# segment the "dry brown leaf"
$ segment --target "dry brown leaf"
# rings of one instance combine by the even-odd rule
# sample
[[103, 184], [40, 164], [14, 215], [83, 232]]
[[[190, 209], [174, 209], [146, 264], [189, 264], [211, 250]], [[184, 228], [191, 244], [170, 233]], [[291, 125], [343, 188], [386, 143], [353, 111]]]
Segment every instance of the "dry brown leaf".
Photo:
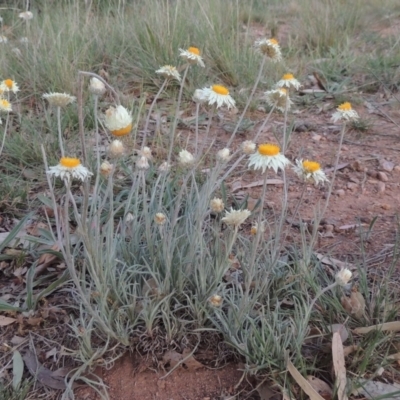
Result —
[[359, 319], [364, 315], [365, 307], [365, 301], [361, 293], [357, 291], [352, 291], [350, 297], [345, 297], [344, 295], [341, 299], [341, 303], [345, 310], [350, 314]]
[[326, 400], [331, 400], [332, 398], [333, 393], [331, 387], [324, 381], [316, 377], [309, 375], [308, 377], [307, 375], [307, 380], [311, 385], [314, 389], [316, 391]]
[[338, 389], [337, 394], [339, 400], [346, 400], [348, 399], [346, 391], [347, 382], [346, 373], [344, 354], [343, 346], [340, 334], [338, 332], [334, 332], [332, 340], [332, 356], [334, 369], [337, 381], [337, 385]]
[[356, 328], [352, 331], [357, 334], [365, 334], [375, 330], [387, 331], [394, 332], [400, 331], [400, 321], [392, 321], [394, 322], [389, 322], [381, 324], [371, 326], [367, 327]]
[[355, 351], [357, 351], [359, 348], [359, 346], [355, 345], [349, 345], [351, 346], [347, 346], [343, 348], [344, 355], [345, 357], [349, 355]]
[[0, 314], [0, 326], [6, 326], [11, 324], [15, 322], [17, 320], [15, 319], [10, 317], [2, 316]]
[[400, 353], [394, 353], [396, 354], [389, 355], [387, 358], [387, 359], [400, 360]]
[[29, 371], [38, 381], [44, 385], [54, 389], [65, 389], [66, 385], [63, 378], [53, 375], [52, 371], [46, 368], [40, 363], [38, 361], [34, 353], [28, 350], [23, 357], [25, 364]]
[[164, 354], [163, 358], [164, 364], [169, 363], [171, 368], [174, 368], [179, 365], [185, 365], [187, 370], [196, 370], [204, 367], [204, 365], [194, 359], [193, 355], [189, 355], [191, 354], [190, 350], [185, 349], [182, 354], [172, 350]]
[[306, 380], [291, 362], [289, 359], [287, 362], [287, 368], [289, 372], [299, 385], [305, 393], [309, 396], [311, 400], [325, 400], [312, 386], [309, 381]]
[[[38, 261], [38, 264], [36, 268], [36, 276], [40, 275], [40, 274], [46, 270], [48, 266], [49, 266], [57, 260], [59, 259], [56, 255], [49, 253], [45, 253], [40, 256], [40, 257]], [[61, 248], [57, 245], [59, 244], [55, 244], [49, 249], [58, 252]]]
[[[233, 193], [241, 189], [246, 189], [255, 187], [259, 186], [263, 186], [264, 180], [260, 180], [246, 185], [243, 185], [241, 180], [236, 180], [238, 181], [234, 181], [231, 185], [231, 192]], [[283, 180], [274, 178], [271, 178], [266, 181], [267, 185], [283, 185]]]
[[345, 262], [343, 262], [334, 258], [329, 257], [319, 253], [315, 253], [316, 256], [321, 263], [331, 266], [336, 267], [339, 269], [346, 268], [356, 270], [356, 268], [353, 264]]

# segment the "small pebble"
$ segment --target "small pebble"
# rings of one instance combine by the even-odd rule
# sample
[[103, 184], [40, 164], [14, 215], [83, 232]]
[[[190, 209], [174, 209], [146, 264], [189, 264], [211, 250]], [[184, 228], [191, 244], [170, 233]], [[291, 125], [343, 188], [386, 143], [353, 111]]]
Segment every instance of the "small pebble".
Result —
[[381, 208], [385, 210], [390, 210], [391, 208], [392, 207], [388, 204], [383, 204], [382, 203]]
[[322, 138], [321, 135], [313, 134], [311, 139], [315, 142], [319, 142], [321, 139]]
[[385, 159], [381, 159], [379, 162], [380, 166], [384, 171], [391, 172], [394, 168], [394, 163], [386, 160]]
[[378, 193], [383, 194], [385, 191], [385, 183], [383, 182], [378, 182]]
[[394, 167], [394, 171], [399, 172], [400, 172], [400, 165], [398, 165]]
[[337, 196], [342, 197], [345, 195], [345, 191], [342, 189], [340, 189], [335, 192]]
[[350, 182], [348, 183], [347, 184], [347, 188], [352, 191], [355, 191], [357, 189], [358, 185], [356, 183]]
[[379, 180], [383, 182], [387, 182], [389, 180], [387, 174], [384, 172], [380, 171], [379, 173], [378, 171], [378, 176], [377, 176]]

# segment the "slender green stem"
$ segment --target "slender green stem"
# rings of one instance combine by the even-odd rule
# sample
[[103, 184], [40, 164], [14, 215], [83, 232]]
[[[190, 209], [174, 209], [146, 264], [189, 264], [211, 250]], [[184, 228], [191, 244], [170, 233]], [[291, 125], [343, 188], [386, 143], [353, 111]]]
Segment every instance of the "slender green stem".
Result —
[[174, 144], [175, 134], [179, 116], [180, 107], [182, 99], [183, 90], [190, 64], [188, 64], [184, 71], [180, 88], [175, 115], [170, 138], [170, 144], [167, 161], [169, 164], [171, 161], [172, 153]]
[[252, 276], [255, 270], [255, 263], [258, 246], [260, 242], [263, 231], [262, 220], [264, 207], [264, 203], [267, 191], [267, 180], [268, 174], [267, 170], [264, 174], [263, 184], [263, 188], [261, 197], [260, 208], [257, 220], [257, 230], [255, 239], [252, 248], [251, 256], [249, 264], [249, 272], [250, 280], [246, 286], [246, 292], [250, 291], [250, 285]]
[[59, 144], [61, 152], [62, 157], [65, 157], [65, 153], [63, 145], [62, 133], [61, 122], [61, 107], [57, 107], [57, 122], [58, 132]]
[[311, 303], [308, 309], [308, 311], [306, 317], [306, 321], [308, 320], [311, 314], [312, 310], [315, 305], [317, 301], [323, 294], [337, 286], [337, 282], [335, 282], [330, 285], [326, 287], [318, 293]]
[[196, 113], [195, 130], [195, 154], [197, 154], [198, 146], [198, 142], [199, 124], [199, 114], [200, 104], [196, 102]]
[[318, 227], [322, 218], [325, 214], [331, 197], [334, 186], [336, 176], [339, 162], [342, 145], [346, 128], [346, 122], [344, 122], [342, 128], [339, 141], [339, 144], [335, 161], [333, 175], [330, 184], [328, 192], [324, 206], [321, 213], [320, 212], [318, 218], [315, 218], [310, 246], [311, 250], [314, 247], [318, 232]]
[[165, 79], [159, 90], [155, 96], [150, 106], [147, 117], [145, 123], [143, 140], [142, 141], [142, 151], [146, 144], [146, 140], [148, 131], [148, 127], [153, 109], [160, 95], [164, 89], [168, 81], [168, 79]]
[[303, 200], [307, 185], [306, 182], [304, 182], [300, 198], [296, 206], [294, 213], [291, 215], [293, 215], [293, 219], [295, 219], [301, 205]]
[[288, 137], [287, 132], [287, 126], [288, 114], [289, 98], [287, 94], [286, 99], [286, 101], [284, 115], [283, 137], [282, 153], [285, 154], [287, 146]]
[[228, 149], [231, 144], [240, 126], [249, 106], [251, 101], [254, 96], [256, 90], [261, 79], [262, 74], [266, 60], [266, 56], [263, 56], [263, 57], [257, 77], [251, 92], [246, 104], [241, 115], [231, 136], [226, 146]]
[[8, 112], [7, 116], [4, 130], [3, 137], [0, 150], [0, 154], [1, 156], [5, 143], [6, 136], [9, 122], [9, 114]]
[[199, 149], [198, 154], [196, 154], [196, 158], [199, 159], [204, 155], [203, 152], [207, 142], [210, 131], [211, 126], [215, 111], [215, 107], [213, 106], [209, 112], [209, 114], [208, 118], [209, 118], [207, 126], [206, 131], [202, 144]]
[[275, 103], [268, 114], [266, 118], [264, 119], [263, 123], [259, 129], [256, 135], [253, 140], [255, 142], [256, 142], [258, 138], [263, 131], [272, 114], [276, 107], [276, 104], [278, 103]]

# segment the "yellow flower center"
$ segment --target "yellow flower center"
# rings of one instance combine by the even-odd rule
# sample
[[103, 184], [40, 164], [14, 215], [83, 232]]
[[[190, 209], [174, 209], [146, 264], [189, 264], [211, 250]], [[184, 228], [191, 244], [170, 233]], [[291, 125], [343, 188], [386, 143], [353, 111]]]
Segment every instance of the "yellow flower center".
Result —
[[283, 88], [278, 89], [280, 90], [280, 92], [286, 95], [287, 95], [287, 89]]
[[250, 231], [252, 235], [256, 235], [257, 233], [257, 227], [256, 226], [252, 226], [251, 229], [251, 231]]
[[1, 99], [0, 102], [1, 106], [5, 108], [9, 108], [10, 106], [10, 105], [9, 101], [5, 99]]
[[351, 103], [350, 102], [346, 102], [344, 103], [340, 105], [339, 105], [338, 109], [341, 111], [351, 111], [352, 109]]
[[198, 56], [200, 55], [200, 50], [198, 48], [194, 47], [189, 47], [187, 51], [189, 51], [189, 52], [194, 54]]
[[14, 83], [13, 80], [9, 79], [6, 79], [4, 82], [6, 86], [10, 89], [12, 88]]
[[261, 155], [266, 156], [274, 156], [278, 155], [280, 151], [280, 147], [278, 145], [272, 144], [262, 144], [258, 146], [258, 151]]
[[272, 38], [269, 40], [271, 44], [276, 45], [278, 45], [278, 41], [274, 38]]
[[290, 73], [285, 73], [287, 74], [284, 74], [282, 79], [285, 80], [290, 80], [294, 79], [294, 75]]
[[115, 130], [111, 132], [114, 136], [124, 136], [130, 133], [132, 129], [132, 124], [129, 124], [129, 125], [125, 127], [118, 130]]
[[318, 162], [306, 160], [302, 162], [303, 166], [303, 167], [307, 172], [312, 173], [316, 172], [316, 171], [320, 170], [320, 165]]
[[60, 160], [60, 165], [67, 168], [74, 168], [79, 166], [80, 164], [80, 160], [77, 158], [66, 157], [62, 157]]
[[220, 95], [229, 95], [229, 90], [225, 87], [221, 85], [213, 85], [212, 88], [212, 90], [216, 93]]

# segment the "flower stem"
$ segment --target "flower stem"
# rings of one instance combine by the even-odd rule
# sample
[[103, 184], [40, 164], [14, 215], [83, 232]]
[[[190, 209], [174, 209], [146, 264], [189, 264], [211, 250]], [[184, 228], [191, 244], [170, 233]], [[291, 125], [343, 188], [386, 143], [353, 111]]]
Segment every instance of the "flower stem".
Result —
[[9, 114], [8, 112], [7, 116], [4, 130], [3, 137], [0, 149], [0, 154], [1, 156], [5, 143], [6, 136], [9, 122]]
[[276, 107], [276, 103], [277, 104], [276, 102], [271, 109], [267, 116], [264, 120], [263, 124], [262, 124], [253, 140], [255, 142], [256, 142], [259, 136], [262, 132], [264, 130], [265, 126], [269, 120], [272, 114]]
[[175, 134], [175, 132], [177, 125], [182, 98], [183, 90], [190, 64], [188, 64], [183, 74], [182, 80], [179, 92], [176, 110], [170, 138], [170, 145], [167, 162], [170, 163], [171, 159], [174, 142]]
[[196, 114], [195, 119], [196, 117], [195, 126], [195, 154], [197, 154], [198, 146], [198, 142], [199, 124], [199, 114], [200, 104], [198, 103], [196, 103]]
[[231, 136], [226, 146], [228, 149], [231, 144], [241, 124], [245, 114], [248, 108], [257, 88], [260, 81], [263, 70], [266, 60], [266, 56], [264, 56], [262, 60], [258, 74], [258, 75], [255, 82], [249, 97], [241, 115]]
[[146, 140], [148, 129], [148, 127], [153, 109], [160, 95], [164, 89], [168, 80], [169, 79], [165, 79], [159, 90], [155, 96], [150, 106], [147, 117], [145, 123], [143, 140], [142, 141], [142, 145], [141, 150], [142, 148], [142, 151], [146, 144]]
[[62, 133], [61, 122], [61, 107], [57, 107], [57, 122], [58, 132], [59, 144], [61, 152], [62, 157], [65, 157], [65, 153], [63, 145]]

